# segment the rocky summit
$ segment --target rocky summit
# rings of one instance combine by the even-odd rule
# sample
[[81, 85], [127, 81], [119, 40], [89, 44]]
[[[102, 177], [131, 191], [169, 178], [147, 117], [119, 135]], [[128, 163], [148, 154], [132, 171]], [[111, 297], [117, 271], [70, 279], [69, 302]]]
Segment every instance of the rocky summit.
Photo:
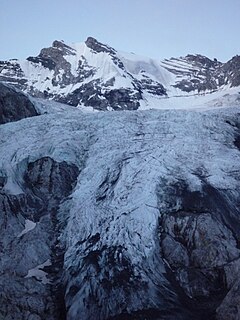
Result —
[[[85, 43], [70, 46], [61, 41], [55, 41], [50, 48], [42, 49], [38, 57], [29, 57], [26, 61], [10, 60], [2, 63], [0, 95], [0, 319], [9, 320], [235, 320], [240, 319], [240, 133], [239, 59], [238, 55], [225, 64], [199, 55], [190, 55], [177, 59], [173, 58], [159, 62], [132, 54], [122, 53], [89, 37]], [[108, 112], [118, 110], [124, 112]]]
[[208, 99], [214, 100], [217, 94], [223, 96], [229, 93], [229, 88], [237, 88], [240, 84], [240, 57], [236, 56], [226, 63], [219, 62], [216, 58], [212, 60], [199, 54], [190, 54], [185, 57], [166, 59], [162, 61], [118, 51], [108, 45], [100, 43], [90, 36], [84, 43], [67, 44], [63, 41], [54, 41], [51, 47], [42, 49], [37, 57], [29, 57], [24, 61], [13, 59], [6, 61], [0, 61], [0, 81], [13, 85], [19, 89], [35, 97], [52, 99], [56, 101], [83, 108], [92, 108], [96, 110], [130, 110], [156, 108], [156, 104], [161, 108], [167, 107], [172, 103], [178, 104], [176, 98], [185, 97], [186, 102], [192, 104], [192, 97], [195, 97], [195, 104], [202, 104], [202, 95], [208, 95]]

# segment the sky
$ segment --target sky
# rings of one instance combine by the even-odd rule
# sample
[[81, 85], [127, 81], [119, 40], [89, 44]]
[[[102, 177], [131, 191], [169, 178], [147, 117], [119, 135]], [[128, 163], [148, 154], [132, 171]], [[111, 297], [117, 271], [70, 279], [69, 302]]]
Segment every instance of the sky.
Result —
[[240, 53], [240, 43], [239, 39], [240, 25], [240, 0], [1, 0], [0, 13], [0, 60], [6, 60], [12, 58], [24, 59], [30, 56], [37, 56], [43, 47], [49, 47], [54, 40], [63, 40], [67, 43], [83, 42], [90, 36], [119, 50], [160, 59], [183, 56], [197, 53], [225, 62], [235, 55]]

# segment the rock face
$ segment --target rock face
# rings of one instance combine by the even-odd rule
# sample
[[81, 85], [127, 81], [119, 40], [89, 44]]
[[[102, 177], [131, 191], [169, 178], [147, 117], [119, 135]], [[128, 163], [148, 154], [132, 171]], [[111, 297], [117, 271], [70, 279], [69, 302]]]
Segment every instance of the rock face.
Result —
[[187, 55], [186, 57], [182, 57], [178, 59], [172, 58], [168, 60], [167, 59], [162, 62], [165, 67], [171, 72], [175, 73], [178, 78], [174, 86], [175, 87], [187, 93], [196, 92], [200, 93], [212, 91], [213, 92], [226, 85], [228, 85], [231, 87], [237, 87], [240, 85], [239, 78], [240, 61], [238, 56], [233, 57], [232, 59], [225, 63], [222, 63], [216, 60], [218, 59], [211, 60], [205, 56], [199, 55]]
[[0, 318], [26, 320], [60, 320], [106, 320], [121, 319], [174, 320], [239, 319], [240, 223], [240, 194], [240, 155], [238, 142], [240, 123], [238, 108], [189, 112], [182, 110], [158, 110], [96, 113], [86, 114], [68, 106], [62, 107], [48, 114], [0, 125], [0, 226], [1, 230], [0, 253]]
[[9, 319], [64, 319], [63, 290], [57, 282], [57, 273], [62, 264], [60, 252], [56, 249], [58, 229], [56, 215], [60, 204], [71, 192], [76, 182], [78, 171], [76, 166], [63, 162], [59, 163], [48, 157], [44, 157], [33, 162], [23, 161], [18, 166], [18, 170], [24, 174], [18, 182], [22, 190], [21, 194], [13, 195], [8, 188], [8, 177], [2, 177], [2, 188], [0, 192], [0, 212], [1, 243], [0, 264], [1, 268], [0, 279], [1, 288], [0, 305], [0, 318]]
[[87, 47], [91, 49], [95, 52], [100, 53], [100, 52], [104, 52], [112, 54], [114, 54], [117, 52], [114, 49], [106, 45], [99, 42], [95, 39], [92, 37], [88, 37], [85, 43]]
[[113, 110], [133, 110], [141, 108], [149, 108], [162, 105], [169, 97], [175, 101], [175, 97], [190, 97], [194, 95], [201, 97], [204, 93], [213, 93], [217, 91], [228, 93], [229, 87], [238, 87], [240, 83], [239, 73], [240, 65], [239, 55], [224, 63], [219, 62], [215, 59], [213, 60], [201, 55], [188, 55], [184, 57], [167, 59], [160, 61], [121, 52], [90, 37], [83, 43], [69, 45], [61, 41], [54, 41], [51, 47], [42, 49], [38, 57], [28, 57], [25, 62], [14, 59], [7, 61], [0, 61], [0, 81], [12, 84], [21, 90], [36, 97], [51, 99], [74, 106], [89, 107], [100, 111]]
[[35, 108], [28, 98], [27, 96], [20, 92], [17, 92], [13, 89], [1, 83], [0, 84], [0, 124], [2, 124], [8, 122], [16, 121], [27, 117], [30, 117], [38, 115], [38, 114]]
[[[240, 251], [237, 242], [239, 238], [239, 221], [236, 228], [237, 234], [232, 232], [230, 225], [222, 220], [227, 218], [228, 215], [234, 215], [233, 209], [229, 207], [228, 199], [224, 199], [224, 195], [204, 185], [205, 192], [187, 193], [185, 188], [179, 190], [179, 184], [176, 191], [172, 186], [170, 190], [183, 195], [182, 202], [182, 207], [176, 211], [170, 212], [164, 215], [161, 220], [160, 228], [162, 237], [161, 246], [163, 251], [163, 255], [169, 265], [169, 274], [183, 291], [184, 298], [186, 303], [191, 303], [193, 307], [199, 310], [199, 314], [203, 317], [210, 316], [214, 318], [215, 310], [221, 302], [232, 285], [232, 282], [227, 279], [226, 267], [233, 270], [232, 264], [239, 264]], [[224, 204], [226, 212], [223, 217], [219, 207], [220, 204]], [[210, 199], [211, 195], [218, 200], [214, 204]], [[223, 317], [224, 312], [219, 311], [219, 318]]]
[[[167, 95], [161, 84], [155, 83], [151, 86], [151, 81], [146, 84], [142, 84], [127, 71], [117, 53], [113, 48], [100, 43], [93, 38], [89, 37], [84, 44], [71, 47], [60, 41], [54, 41], [51, 48], [43, 48], [37, 57], [28, 57], [24, 64], [16, 60], [8, 62], [1, 61], [0, 64], [4, 68], [0, 76], [0, 80], [13, 84], [18, 88], [36, 97], [45, 98], [52, 98], [60, 102], [67, 103], [74, 106], [82, 105], [103, 111], [108, 110], [134, 110], [139, 108], [142, 97], [142, 90], [147, 84], [147, 88], [157, 95]], [[45, 75], [39, 78], [40, 74]], [[32, 70], [31, 74], [27, 73]], [[101, 58], [97, 57], [101, 54]]]
[[[133, 91], [130, 89], [125, 89], [123, 88], [119, 89], [115, 89], [102, 93], [102, 89], [100, 81], [95, 80], [83, 85], [78, 89], [76, 89], [73, 93], [68, 95], [68, 102], [70, 105], [77, 106], [80, 100], [84, 104], [92, 107], [93, 109], [101, 111], [112, 110], [137, 110], [140, 105], [139, 101], [141, 98], [141, 94], [140, 90]], [[64, 103], [66, 98], [62, 98], [58, 100]], [[113, 82], [115, 81], [113, 78]]]
[[236, 87], [240, 85], [240, 70], [239, 65], [240, 67], [240, 56], [238, 55], [237, 55], [227, 62], [224, 66], [225, 75], [227, 76], [228, 81], [232, 82], [231, 83], [231, 86], [235, 86]]

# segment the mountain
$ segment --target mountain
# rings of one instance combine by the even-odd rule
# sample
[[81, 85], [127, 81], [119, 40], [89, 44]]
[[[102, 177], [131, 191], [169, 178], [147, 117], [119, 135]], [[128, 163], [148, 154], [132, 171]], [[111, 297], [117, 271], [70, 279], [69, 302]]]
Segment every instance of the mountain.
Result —
[[0, 81], [13, 85], [19, 89], [36, 97], [51, 99], [74, 106], [84, 107], [90, 107], [97, 110], [130, 110], [156, 108], [167, 108], [171, 105], [182, 107], [182, 100], [177, 98], [184, 98], [184, 104], [192, 106], [202, 106], [209, 100], [214, 100], [227, 94], [235, 94], [240, 84], [240, 57], [236, 56], [226, 63], [221, 63], [216, 59], [212, 60], [201, 55], [187, 55], [186, 57], [166, 59], [162, 61], [152, 59], [118, 51], [107, 45], [101, 43], [90, 36], [85, 42], [71, 45], [66, 44], [62, 41], [54, 41], [51, 47], [42, 49], [38, 57], [28, 57], [24, 62], [14, 59], [7, 61], [0, 61]]
[[[225, 63], [198, 55], [167, 59], [161, 62], [131, 54], [122, 53], [89, 37], [85, 43], [72, 45], [56, 40], [50, 48], [42, 49], [38, 57], [29, 57], [26, 61], [10, 60], [1, 62], [0, 89], [0, 320], [139, 320], [236, 320], [240, 318], [240, 141], [239, 56]], [[127, 110], [127, 112], [108, 112], [108, 110]], [[90, 110], [101, 110], [106, 112], [86, 112]]]

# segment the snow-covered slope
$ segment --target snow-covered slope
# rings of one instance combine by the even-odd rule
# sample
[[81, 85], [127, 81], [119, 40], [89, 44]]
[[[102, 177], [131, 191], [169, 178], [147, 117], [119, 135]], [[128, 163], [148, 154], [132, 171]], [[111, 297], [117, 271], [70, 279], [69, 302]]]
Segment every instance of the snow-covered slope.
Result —
[[156, 110], [121, 112], [83, 113], [78, 109], [41, 100], [33, 100], [40, 115], [0, 125], [0, 225], [1, 229], [0, 274], [0, 317], [6, 319], [67, 320], [146, 319], [150, 320], [165, 319], [177, 320], [197, 319], [237, 319], [240, 314], [238, 303], [239, 299], [240, 239], [239, 199], [240, 182], [239, 178], [240, 166], [239, 135], [240, 122], [238, 107], [232, 107], [201, 111], [171, 110]]
[[216, 98], [211, 94], [217, 92], [220, 97], [231, 93], [228, 88], [238, 88], [240, 84], [240, 59], [237, 55], [225, 64], [200, 55], [189, 55], [185, 57], [167, 59], [163, 61], [159, 61], [149, 58], [118, 51], [107, 45], [101, 43], [90, 37], [83, 43], [69, 45], [61, 41], [54, 41], [52, 47], [42, 49], [38, 57], [30, 57], [23, 61], [16, 60], [0, 61], [0, 68], [3, 68], [0, 74], [0, 81], [13, 84], [22, 90], [36, 97], [52, 99], [75, 106], [88, 107], [99, 110], [128, 110], [158, 108], [162, 109], [174, 105], [181, 108], [184, 104], [194, 106], [202, 106], [205, 102]]

